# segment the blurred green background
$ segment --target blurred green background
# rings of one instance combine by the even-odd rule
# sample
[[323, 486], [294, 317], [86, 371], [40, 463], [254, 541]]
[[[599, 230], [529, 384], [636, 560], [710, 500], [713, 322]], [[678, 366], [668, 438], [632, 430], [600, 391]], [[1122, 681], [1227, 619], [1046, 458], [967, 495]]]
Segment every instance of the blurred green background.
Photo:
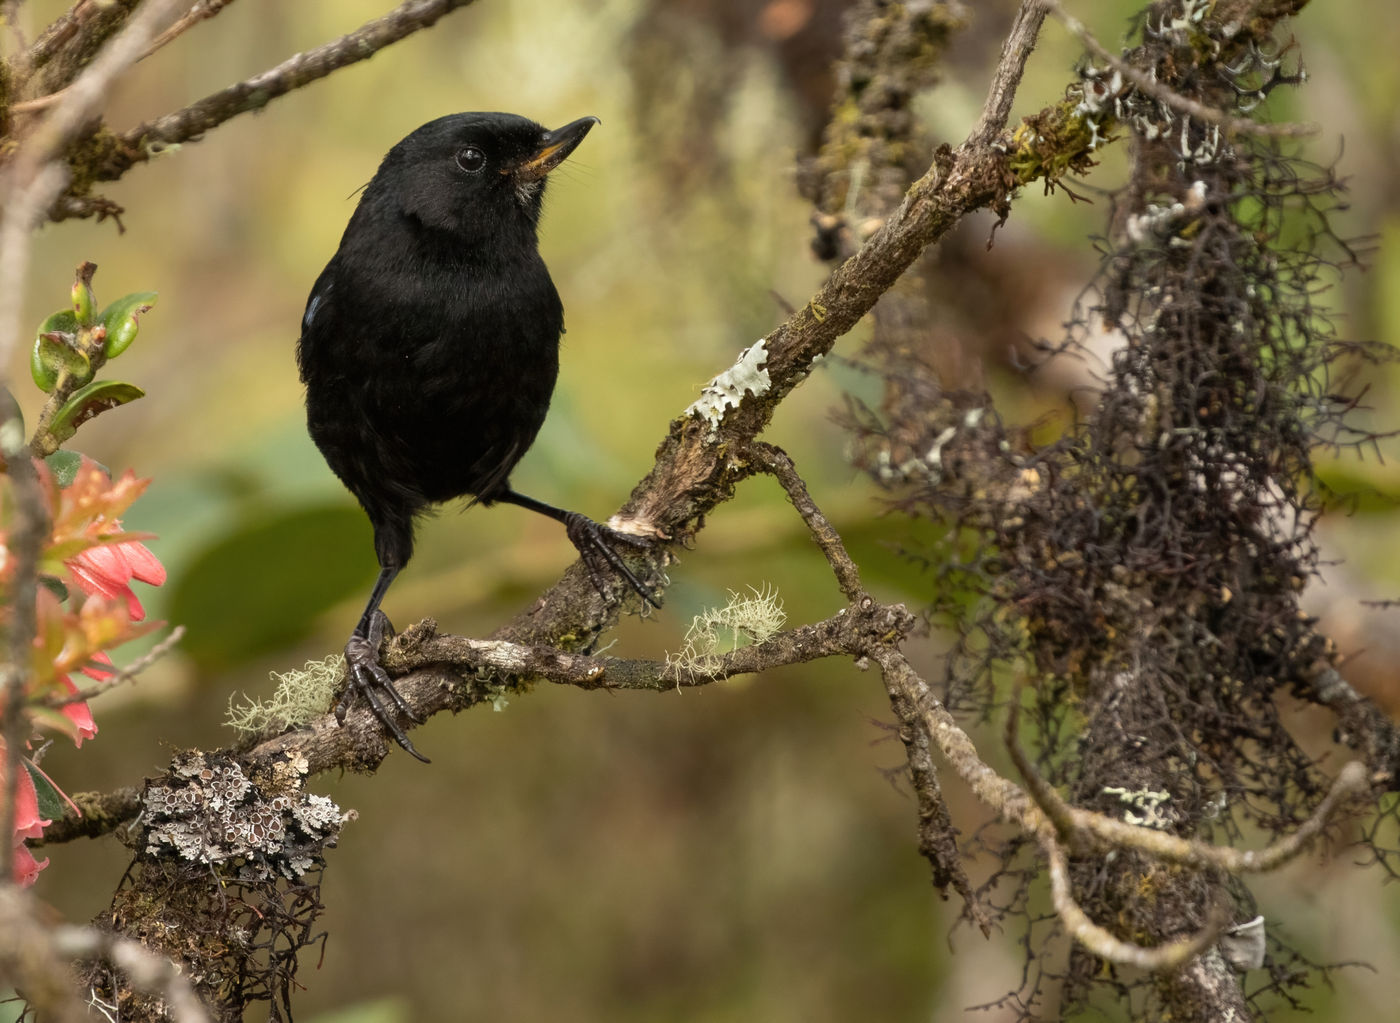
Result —
[[[181, 650], [94, 707], [102, 735], [79, 751], [54, 746], [44, 766], [69, 791], [136, 783], [181, 748], [227, 743], [221, 722], [231, 694], [269, 695], [268, 675], [340, 648], [376, 571], [366, 523], [305, 436], [293, 350], [305, 297], [385, 149], [425, 120], [462, 109], [505, 109], [554, 125], [593, 113], [603, 124], [552, 179], [540, 243], [568, 311], [560, 386], [544, 433], [513, 479], [523, 492], [606, 519], [645, 471], [668, 423], [735, 355], [806, 299], [825, 273], [807, 251], [809, 206], [795, 192], [794, 166], [820, 119], [826, 65], [841, 5], [830, 0], [484, 0], [425, 32], [136, 169], [106, 193], [126, 207], [125, 229], [77, 221], [44, 228], [36, 240], [27, 322], [63, 305], [75, 263], [95, 260], [99, 301], [147, 288], [162, 294], [135, 347], [108, 371], [145, 387], [149, 397], [84, 428], [75, 445], [112, 467], [155, 478], [125, 524], [160, 536], [149, 544], [171, 571], [165, 588], [140, 592], [151, 614], [189, 628]], [[358, 810], [325, 874], [325, 957], [302, 962], [299, 1020], [924, 1020], [955, 1017], [1016, 987], [1022, 975], [1016, 935], [954, 930], [958, 904], [939, 902], [914, 844], [915, 805], [890, 772], [904, 761], [877, 675], [832, 661], [679, 695], [605, 695], [543, 688], [497, 712], [436, 719], [413, 736], [433, 766], [392, 755], [376, 777], [317, 778], [313, 787]], [[1282, 112], [1324, 125], [1308, 151], [1353, 179], [1341, 233], [1376, 235], [1371, 272], [1349, 276], [1332, 294], [1343, 335], [1388, 340], [1400, 334], [1400, 221], [1397, 187], [1400, 8], [1351, 0], [1310, 6], [1295, 25], [1313, 81]], [[614, 654], [653, 657], [678, 649], [693, 615], [747, 586], [776, 586], [793, 624], [820, 618], [841, 605], [835, 584], [776, 486], [757, 479], [712, 517], [693, 551], [682, 553], [663, 612], [619, 627]], [[432, 614], [447, 630], [481, 636], [515, 613], [574, 557], [557, 524], [513, 508], [445, 510], [422, 526], [417, 555], [386, 605], [399, 626]], [[1387, 966], [1400, 958], [1396, 891], [1342, 859], [1310, 858], [1257, 885], [1266, 915], [1319, 960], [1373, 962], [1305, 995], [1318, 1019], [1387, 1018], [1400, 992]], [[302, 3], [244, 0], [139, 65], [113, 95], [109, 123], [119, 128], [176, 108], [383, 14], [389, 0]], [[1054, 337], [1095, 262], [1085, 236], [1102, 231], [1107, 207], [1030, 191], [987, 253], [988, 215], [945, 244], [1024, 335]], [[847, 390], [873, 397], [871, 381], [833, 361], [785, 403], [766, 438], [788, 449], [881, 598], [923, 604], [928, 585], [896, 551], [910, 530], [843, 461], [844, 436], [830, 416]], [[1386, 632], [1355, 610], [1355, 596], [1397, 596], [1396, 513], [1385, 500], [1324, 524], [1327, 548], [1349, 559], [1347, 598], [1331, 620], [1372, 690], [1390, 706]], [[934, 139], [959, 142], [977, 114], [1012, 3], [975, 4], [973, 27], [954, 45], [947, 83], [920, 104]], [[115, 840], [54, 847], [36, 891], [71, 920], [100, 914], [128, 859]], [[1012, 421], [1063, 405], [1063, 393], [1028, 386], [1003, 342], [971, 330], [951, 340], [964, 373], [993, 387]], [[1032, 62], [1017, 109], [1026, 113], [1062, 96], [1078, 50], [1052, 22]], [[1329, 479], [1352, 491], [1400, 492], [1388, 466], [1350, 459], [1328, 467]], [[1097, 0], [1069, 5], [1112, 45], [1134, 5]], [[1395, 426], [1395, 376], [1377, 372], [1369, 402], [1378, 422]], [[970, 834], [986, 815], [951, 782], [954, 819]], [[65, 4], [23, 4], [29, 37]], [[1118, 146], [1088, 185], [1111, 188], [1123, 166]], [[937, 639], [913, 651], [936, 678]], [[32, 420], [38, 392], [17, 388]]]

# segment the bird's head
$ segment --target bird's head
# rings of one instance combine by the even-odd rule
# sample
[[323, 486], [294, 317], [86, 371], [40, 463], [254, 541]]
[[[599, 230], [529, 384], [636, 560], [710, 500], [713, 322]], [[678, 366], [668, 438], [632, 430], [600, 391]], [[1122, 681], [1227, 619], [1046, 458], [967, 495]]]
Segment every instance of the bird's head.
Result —
[[524, 224], [532, 231], [539, 218], [546, 178], [580, 143], [598, 119], [589, 115], [551, 131], [524, 117], [501, 113], [460, 113], [439, 118], [418, 128], [389, 150], [361, 203], [410, 217], [428, 228], [468, 236], [493, 234], [513, 224]]

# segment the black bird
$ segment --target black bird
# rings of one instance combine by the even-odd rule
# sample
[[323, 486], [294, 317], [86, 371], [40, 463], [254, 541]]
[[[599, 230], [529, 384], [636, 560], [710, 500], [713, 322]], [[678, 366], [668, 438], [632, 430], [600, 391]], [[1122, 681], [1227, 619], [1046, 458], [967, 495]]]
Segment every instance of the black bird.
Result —
[[606, 528], [577, 513], [556, 508], [513, 491], [508, 478], [543, 424], [556, 381], [564, 310], [536, 243], [546, 176], [576, 148], [598, 119], [586, 116], [551, 132], [524, 117], [499, 113], [461, 113], [432, 120], [390, 149], [357, 206], [336, 252], [317, 280], [306, 305], [296, 356], [305, 385], [308, 431], [333, 471], [356, 497], [371, 520], [380, 572], [363, 615], [346, 646], [348, 685], [335, 713], [342, 722], [354, 693], [360, 693], [397, 743], [421, 760], [392, 709], [417, 720], [378, 662], [378, 650], [388, 623], [379, 607], [387, 589], [413, 553], [415, 519], [436, 504], [464, 496], [482, 504], [511, 503], [563, 522], [598, 591], [609, 596], [602, 569], [609, 566], [649, 604], [659, 599], [623, 562], [610, 543], [646, 547], [647, 540]]

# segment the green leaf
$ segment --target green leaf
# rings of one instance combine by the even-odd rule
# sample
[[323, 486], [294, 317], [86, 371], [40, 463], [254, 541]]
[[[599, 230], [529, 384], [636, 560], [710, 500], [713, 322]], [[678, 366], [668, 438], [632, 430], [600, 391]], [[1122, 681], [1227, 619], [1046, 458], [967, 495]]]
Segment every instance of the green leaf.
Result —
[[47, 393], [53, 390], [61, 370], [67, 369], [69, 373], [80, 380], [91, 373], [87, 358], [71, 346], [71, 341], [79, 326], [72, 310], [64, 309], [51, 314], [39, 327], [31, 357], [31, 374], [36, 384]]
[[126, 295], [107, 306], [100, 315], [100, 322], [106, 328], [105, 356], [110, 359], [120, 355], [136, 338], [138, 331], [138, 317], [156, 304], [157, 292], [140, 292]]
[[[370, 529], [362, 511], [347, 502], [286, 510], [242, 522], [191, 558], [171, 586], [165, 617], [183, 623], [188, 630], [181, 648], [204, 670], [226, 669], [298, 640], [314, 631], [325, 612], [347, 600], [365, 596], [376, 572]], [[354, 622], [344, 622], [346, 633]]]
[[45, 548], [41, 566], [58, 565], [92, 547], [122, 543], [132, 541], [143, 542], [154, 538], [154, 534], [147, 532], [122, 531], [124, 532], [104, 534], [98, 541], [84, 536], [50, 544]]
[[70, 595], [67, 586], [57, 577], [45, 574], [39, 576], [37, 582], [42, 586], [51, 592], [61, 601], [66, 601]]
[[31, 375], [35, 383], [44, 393], [51, 393], [57, 382], [57, 372], [49, 367], [42, 355], [40, 344], [37, 340], [31, 354]]
[[[41, 769], [26, 758], [21, 761], [24, 765], [33, 782], [37, 798], [38, 811], [41, 817], [53, 821], [61, 819], [68, 815], [68, 808], [74, 804], [57, 787]], [[56, 711], [52, 711], [67, 722], [70, 720]]]
[[76, 391], [55, 416], [50, 427], [50, 433], [57, 442], [61, 443], [72, 437], [80, 425], [105, 411], [118, 407], [144, 396], [144, 391], [134, 385], [125, 382], [108, 380], [92, 382]]
[[72, 484], [82, 463], [84, 457], [81, 453], [67, 450], [59, 450], [48, 456], [44, 460], [59, 488], [63, 489]]
[[80, 326], [79, 322], [71, 309], [60, 309], [49, 315], [43, 322], [36, 333], [41, 335], [45, 333], [53, 332], [76, 333]]
[[95, 299], [90, 283], [92, 275], [96, 268], [94, 264], [84, 262], [79, 266], [71, 294], [73, 311], [77, 322], [84, 326], [92, 326]]

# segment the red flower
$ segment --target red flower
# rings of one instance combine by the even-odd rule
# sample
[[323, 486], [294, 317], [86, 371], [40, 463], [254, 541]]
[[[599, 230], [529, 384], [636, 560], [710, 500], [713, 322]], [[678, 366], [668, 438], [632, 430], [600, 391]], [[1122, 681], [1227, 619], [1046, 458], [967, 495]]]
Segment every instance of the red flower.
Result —
[[13, 856], [13, 879], [21, 887], [27, 887], [34, 884], [40, 871], [47, 867], [50, 861], [47, 857], [42, 861], [37, 861], [22, 839], [17, 837], [15, 841]]
[[[77, 734], [74, 739], [76, 745], [80, 747], [83, 740], [95, 737], [98, 730], [86, 701], [65, 703], [60, 709], [76, 726]], [[106, 653], [99, 651], [93, 658], [94, 664], [82, 669], [83, 674], [100, 682], [114, 675], [110, 659]], [[58, 680], [70, 696], [78, 691], [78, 686], [66, 675], [59, 675]]]
[[159, 560], [140, 542], [132, 540], [125, 542], [95, 545], [65, 561], [79, 586], [88, 594], [108, 599], [123, 598], [126, 602], [131, 621], [139, 621], [145, 617], [145, 611], [130, 585], [132, 578], [158, 587], [166, 581], [166, 572]]
[[[36, 788], [27, 770], [22, 768], [15, 785], [15, 830], [11, 840], [13, 844], [13, 880], [23, 887], [32, 885], [40, 871], [48, 865], [49, 860], [36, 861], [29, 849], [24, 845], [25, 839], [41, 837], [43, 828], [52, 822], [39, 816]], [[5, 782], [4, 772], [0, 769], [0, 786]], [[0, 758], [3, 757], [4, 746], [0, 743]]]

